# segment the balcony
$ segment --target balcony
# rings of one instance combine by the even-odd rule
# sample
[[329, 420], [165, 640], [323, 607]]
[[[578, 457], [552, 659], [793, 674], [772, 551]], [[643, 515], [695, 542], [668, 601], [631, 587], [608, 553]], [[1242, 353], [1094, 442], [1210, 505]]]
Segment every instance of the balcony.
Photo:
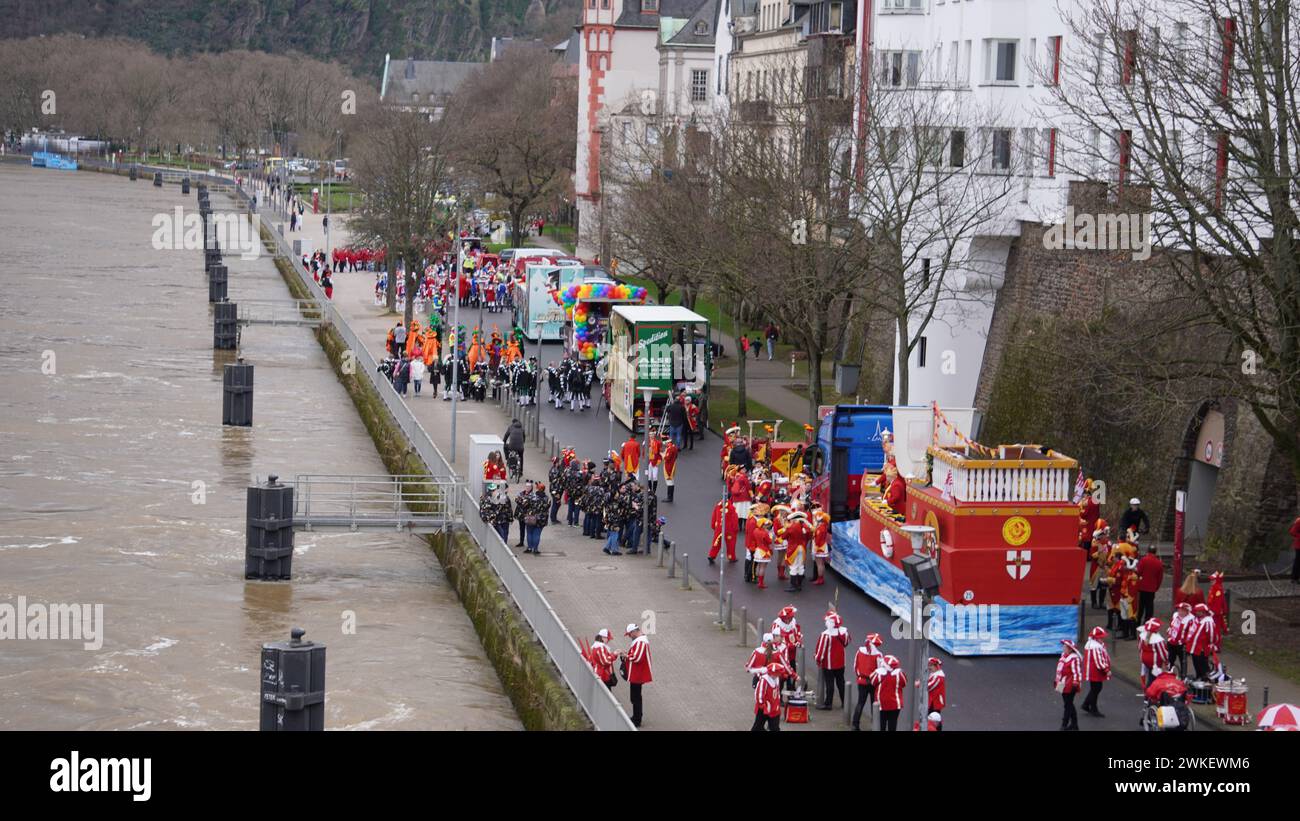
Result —
[[1050, 450], [1044, 452], [1031, 445], [1006, 445], [985, 452], [973, 451], [967, 447], [932, 447], [927, 451], [935, 458], [931, 486], [941, 490], [946, 490], [948, 472], [952, 475], [952, 485], [949, 491], [958, 502], [1039, 503], [1070, 504], [1074, 488], [1070, 472], [1079, 466], [1076, 460]]

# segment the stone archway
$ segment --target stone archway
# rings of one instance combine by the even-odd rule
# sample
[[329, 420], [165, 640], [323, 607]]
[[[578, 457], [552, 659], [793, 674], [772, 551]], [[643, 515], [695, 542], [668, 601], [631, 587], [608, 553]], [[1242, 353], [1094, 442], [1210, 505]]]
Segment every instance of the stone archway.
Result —
[[1176, 497], [1178, 490], [1186, 491], [1184, 527], [1184, 543], [1189, 553], [1196, 554], [1203, 545], [1209, 528], [1209, 517], [1226, 451], [1225, 439], [1235, 412], [1235, 403], [1209, 399], [1200, 403], [1186, 425], [1176, 460], [1171, 483], [1164, 508], [1165, 516], [1159, 531], [1161, 541], [1173, 541]]

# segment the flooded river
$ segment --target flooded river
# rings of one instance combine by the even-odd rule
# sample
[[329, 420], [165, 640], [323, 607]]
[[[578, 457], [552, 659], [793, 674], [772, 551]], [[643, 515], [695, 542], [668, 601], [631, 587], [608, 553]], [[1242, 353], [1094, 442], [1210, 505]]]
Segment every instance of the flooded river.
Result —
[[[231, 352], [212, 351], [212, 323], [200, 250], [154, 250], [153, 215], [195, 203], [178, 189], [85, 172], [46, 171], [0, 162], [0, 470], [0, 605], [75, 603], [104, 606], [102, 648], [66, 640], [0, 640], [0, 729], [257, 728], [260, 643], [287, 638], [292, 625], [328, 646], [327, 729], [518, 729], [520, 725], [464, 611], [423, 540], [388, 534], [298, 533], [291, 583], [246, 582], [243, 578], [245, 488], [254, 477], [308, 473], [384, 473], [383, 465], [322, 351], [306, 328], [256, 326], [243, 329], [241, 354], [256, 366], [254, 428], [221, 426], [221, 371]], [[287, 299], [289, 294], [267, 255], [254, 261], [228, 257], [231, 298]]]

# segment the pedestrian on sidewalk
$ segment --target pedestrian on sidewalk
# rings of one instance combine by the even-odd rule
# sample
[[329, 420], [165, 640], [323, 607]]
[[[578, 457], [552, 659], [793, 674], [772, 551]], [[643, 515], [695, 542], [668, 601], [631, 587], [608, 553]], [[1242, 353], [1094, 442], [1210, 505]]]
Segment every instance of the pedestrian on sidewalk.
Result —
[[517, 467], [517, 471], [521, 473], [524, 466], [524, 450], [526, 443], [526, 434], [521, 422], [514, 417], [502, 437], [507, 459], [514, 462]]
[[693, 449], [694, 445], [696, 439], [702, 436], [701, 420], [700, 418], [701, 410], [699, 406], [692, 401], [689, 395], [684, 398], [685, 403], [687, 430], [688, 449]]
[[760, 340], [759, 336], [756, 333], [749, 345], [749, 348], [753, 353], [755, 360], [759, 360]]
[[588, 660], [596, 676], [610, 691], [617, 685], [617, 678], [614, 671], [615, 654], [609, 649], [608, 644], [612, 637], [611, 632], [607, 629], [602, 628], [596, 634], [588, 653]]
[[501, 481], [489, 481], [484, 485], [484, 490], [479, 502], [481, 520], [491, 525], [504, 542], [508, 543], [510, 526], [513, 517], [513, 513], [505, 482]]
[[769, 322], [765, 330], [767, 353], [767, 357], [768, 361], [773, 361], [774, 353], [774, 346], [779, 336], [779, 330], [773, 323]]
[[332, 300], [332, 296], [334, 287], [330, 272], [330, 271], [327, 267], [323, 273], [320, 284], [327, 298], [328, 299]]
[[735, 506], [730, 500], [724, 499], [716, 502], [711, 515], [711, 526], [713, 534], [710, 549], [707, 555], [708, 565], [713, 566], [724, 542], [726, 545], [728, 562], [733, 563], [737, 561], [735, 548], [740, 526]]
[[426, 367], [421, 356], [414, 356], [410, 361], [410, 373], [414, 391], [414, 395], [418, 397], [420, 395], [422, 382], [423, 381]]
[[622, 488], [616, 488], [611, 491], [607, 487], [604, 507], [602, 512], [604, 525], [608, 532], [603, 552], [608, 555], [622, 555], [619, 544], [623, 529], [629, 514], [626, 505], [626, 496], [620, 492]]
[[514, 501], [514, 511], [519, 527], [519, 537], [515, 548], [524, 548], [527, 528], [526, 519], [529, 515], [528, 511], [533, 502], [533, 482], [526, 480], [523, 488], [516, 497]]
[[1139, 561], [1137, 570], [1138, 580], [1139, 602], [1137, 616], [1137, 621], [1144, 623], [1154, 615], [1154, 604], [1155, 594], [1159, 590], [1163, 577], [1164, 569], [1163, 564], [1156, 554], [1156, 546], [1152, 544], [1148, 546], [1146, 555]]
[[1143, 624], [1139, 634], [1140, 675], [1144, 687], [1150, 686], [1154, 679], [1163, 672], [1170, 669], [1169, 645], [1160, 632], [1162, 625], [1159, 619], [1151, 618]]
[[1082, 676], [1082, 660], [1076, 645], [1070, 639], [1062, 639], [1063, 651], [1057, 662], [1054, 683], [1054, 687], [1057, 693], [1061, 694], [1063, 703], [1062, 731], [1078, 730], [1077, 713], [1074, 703], [1074, 699], [1081, 686]]
[[794, 679], [798, 672], [796, 657], [797, 648], [803, 645], [802, 627], [797, 622], [797, 608], [791, 604], [782, 608], [777, 617], [772, 623], [770, 631], [779, 646], [783, 647], [785, 664], [791, 671], [791, 675], [786, 681], [787, 689], [794, 689]]
[[543, 529], [547, 524], [550, 505], [545, 484], [539, 481], [535, 483], [530, 504], [523, 521], [526, 527], [526, 547], [525, 552], [535, 555], [540, 554], [540, 541]]
[[630, 698], [633, 711], [631, 718], [632, 724], [639, 728], [643, 720], [642, 687], [652, 681], [651, 656], [648, 640], [637, 624], [629, 624], [625, 632], [626, 636], [632, 638], [632, 642], [627, 651], [622, 655], [627, 671], [625, 676], [630, 686]]
[[605, 501], [605, 489], [599, 475], [595, 470], [594, 462], [588, 462], [588, 470], [585, 487], [582, 492], [580, 506], [585, 515], [583, 521], [583, 535], [589, 538], [599, 538], [603, 527], [602, 517]]
[[750, 347], [750, 342], [747, 336], [742, 335], [739, 342], [740, 350], [741, 348], [742, 358], [748, 355]]
[[803, 586], [807, 545], [814, 533], [808, 523], [806, 514], [802, 511], [796, 510], [790, 513], [782, 533], [786, 546], [785, 563], [790, 584], [786, 592], [800, 592]]
[[1177, 666], [1180, 678], [1185, 678], [1187, 661], [1186, 644], [1190, 634], [1190, 629], [1194, 624], [1191, 604], [1183, 601], [1175, 608], [1166, 637], [1169, 648], [1169, 668]]
[[684, 401], [678, 400], [668, 402], [664, 412], [671, 438], [678, 450], [684, 447], [685, 443], [683, 438], [683, 434], [686, 423], [686, 410]]
[[857, 686], [857, 699], [852, 719], [853, 731], [861, 731], [861, 716], [865, 706], [874, 701], [874, 674], [878, 666], [883, 663], [884, 656], [880, 650], [883, 640], [879, 633], [870, 633], [864, 639], [862, 646], [857, 649], [854, 660], [854, 668]]
[[392, 353], [393, 356], [398, 356], [405, 350], [407, 338], [407, 330], [403, 324], [402, 320], [398, 320], [393, 332], [393, 341], [394, 347]]
[[819, 637], [814, 653], [814, 660], [818, 667], [822, 685], [820, 702], [817, 709], [822, 710], [832, 710], [835, 690], [838, 690], [841, 703], [844, 703], [845, 683], [844, 673], [845, 665], [845, 650], [850, 640], [849, 633], [843, 625], [842, 618], [832, 610], [826, 613], [824, 621], [825, 629]]
[[927, 678], [926, 682], [927, 696], [927, 720], [932, 731], [942, 731], [942, 712], [946, 705], [946, 674], [942, 668], [942, 663], [937, 657], [930, 657], [927, 661]]
[[1192, 610], [1193, 622], [1190, 629], [1190, 634], [1186, 641], [1187, 652], [1191, 657], [1197, 681], [1209, 682], [1211, 671], [1210, 658], [1219, 651], [1219, 639], [1213, 615], [1206, 604], [1197, 604]]
[[1105, 682], [1111, 678], [1111, 660], [1104, 642], [1107, 637], [1107, 631], [1099, 626], [1093, 628], [1085, 645], [1083, 677], [1089, 682], [1089, 691], [1082, 704], [1082, 710], [1086, 713], [1098, 718], [1105, 717], [1099, 710], [1098, 699]]

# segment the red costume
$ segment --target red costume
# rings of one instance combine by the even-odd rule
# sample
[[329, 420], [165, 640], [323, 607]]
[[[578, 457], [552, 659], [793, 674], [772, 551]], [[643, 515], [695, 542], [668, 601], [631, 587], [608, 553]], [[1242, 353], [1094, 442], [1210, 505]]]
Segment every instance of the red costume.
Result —
[[1059, 659], [1056, 668], [1054, 683], [1058, 692], [1067, 693], [1079, 692], [1082, 679], [1082, 666], [1080, 657], [1076, 648], [1071, 641], [1066, 647]]
[[1206, 599], [1206, 604], [1213, 616], [1218, 636], [1226, 635], [1227, 629], [1227, 601], [1222, 582], [1223, 576], [1222, 572], [1216, 572], [1211, 575], [1212, 581]]
[[907, 678], [897, 660], [894, 656], [885, 656], [885, 664], [878, 665], [873, 675], [873, 684], [876, 703], [881, 711], [902, 710], [907, 682]]
[[839, 625], [825, 630], [819, 637], [814, 652], [814, 659], [819, 668], [827, 670], [839, 670], [845, 668], [845, 650], [850, 640], [848, 631]]
[[716, 558], [719, 552], [725, 535], [728, 561], [736, 561], [735, 548], [740, 526], [738, 517], [734, 506], [728, 502], [726, 507], [724, 520], [723, 500], [716, 503], [711, 516], [711, 526], [713, 530], [713, 538], [710, 551], [708, 556], [711, 560]]
[[639, 468], [639, 464], [641, 455], [641, 444], [635, 437], [630, 435], [628, 440], [623, 444], [621, 453], [623, 469], [630, 474], [636, 474]]
[[867, 636], [862, 646], [857, 649], [854, 661], [854, 669], [858, 685], [864, 685], [872, 683], [872, 677], [878, 667], [883, 661], [883, 655], [879, 649], [881, 639], [879, 635], [874, 633]]
[[602, 682], [608, 681], [613, 674], [613, 666], [616, 657], [604, 642], [596, 642], [591, 645], [589, 653], [589, 661], [596, 676]]
[[652, 437], [649, 442], [648, 451], [648, 465], [652, 467], [658, 467], [662, 462], [662, 439], [658, 437]]
[[672, 440], [668, 440], [664, 443], [663, 450], [663, 455], [664, 477], [668, 486], [673, 486], [674, 482], [679, 450], [676, 444]]
[[634, 639], [627, 652], [628, 670], [628, 683], [633, 684], [643, 684], [652, 682], [651, 661], [651, 655], [647, 637], [642, 635]]
[[507, 473], [504, 465], [495, 463], [489, 460], [485, 460], [483, 464], [484, 476], [485, 481], [507, 480]]
[[[927, 712], [941, 712], [946, 706], [946, 674], [941, 668], [929, 672], [927, 678], [928, 707]], [[931, 659], [932, 663], [938, 664], [937, 659]]]

